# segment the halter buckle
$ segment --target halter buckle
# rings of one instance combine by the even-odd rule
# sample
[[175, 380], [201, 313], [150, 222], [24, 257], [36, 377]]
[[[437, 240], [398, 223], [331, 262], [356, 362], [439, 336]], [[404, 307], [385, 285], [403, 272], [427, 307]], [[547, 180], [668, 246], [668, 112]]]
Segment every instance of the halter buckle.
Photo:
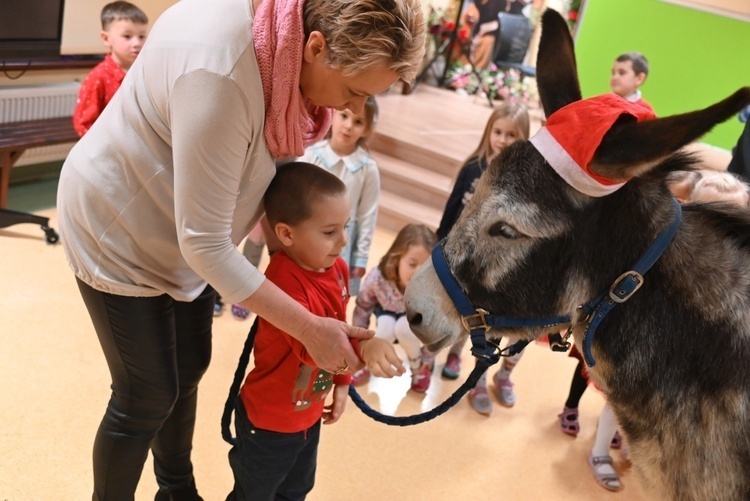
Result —
[[482, 329], [486, 330], [490, 328], [487, 322], [486, 317], [490, 313], [482, 308], [476, 308], [476, 314], [465, 316], [460, 319], [465, 329], [470, 332], [474, 330]]
[[616, 303], [620, 304], [628, 301], [633, 294], [643, 285], [644, 281], [643, 277], [640, 273], [631, 270], [624, 273], [614, 281], [609, 291], [609, 298]]

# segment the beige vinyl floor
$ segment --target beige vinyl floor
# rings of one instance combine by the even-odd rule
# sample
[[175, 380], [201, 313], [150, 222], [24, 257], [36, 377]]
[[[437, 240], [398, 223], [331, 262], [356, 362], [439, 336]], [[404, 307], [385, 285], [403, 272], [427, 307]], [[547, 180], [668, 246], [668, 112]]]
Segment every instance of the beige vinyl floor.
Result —
[[[366, 418], [350, 401], [342, 420], [324, 430], [321, 440], [317, 481], [310, 500], [458, 500], [481, 499], [535, 500], [569, 500], [644, 499], [643, 490], [629, 465], [613, 450], [617, 470], [622, 474], [625, 490], [614, 495], [597, 486], [585, 460], [594, 438], [596, 421], [604, 400], [593, 388], [581, 399], [581, 433], [576, 439], [560, 433], [558, 417], [567, 395], [575, 360], [532, 343], [514, 373], [518, 403], [511, 410], [496, 405], [490, 418], [473, 413], [465, 399], [444, 415], [428, 423], [406, 428], [389, 427]], [[109, 396], [109, 376], [98, 342], [60, 246], [46, 245], [38, 227], [26, 224], [0, 229], [0, 493], [0, 501], [90, 499], [92, 488], [91, 453], [93, 438]], [[213, 360], [200, 388], [194, 462], [198, 489], [207, 501], [223, 500], [233, 483], [226, 457], [229, 447], [220, 437], [220, 415], [250, 321], [238, 321], [227, 312], [215, 319]], [[430, 389], [424, 396], [408, 391], [409, 379], [375, 380], [359, 390], [373, 407], [403, 416], [429, 409], [455, 390], [461, 381], [444, 381], [439, 376], [446, 354], [440, 353]], [[135, 499], [153, 499], [156, 487], [150, 459], [146, 464]], [[376, 233], [370, 264], [374, 264], [395, 235], [381, 230]], [[462, 375], [465, 379], [473, 365], [467, 351]], [[56, 225], [54, 208], [41, 211]]]

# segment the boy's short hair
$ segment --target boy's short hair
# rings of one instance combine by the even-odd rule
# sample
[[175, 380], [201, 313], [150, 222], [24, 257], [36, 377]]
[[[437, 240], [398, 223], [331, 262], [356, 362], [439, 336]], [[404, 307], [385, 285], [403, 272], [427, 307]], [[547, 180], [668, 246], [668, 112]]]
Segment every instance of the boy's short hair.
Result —
[[138, 24], [148, 24], [148, 19], [145, 13], [138, 7], [126, 1], [119, 0], [111, 3], [104, 6], [101, 12], [101, 18], [102, 30], [106, 31], [114, 21], [121, 20], [128, 20]]
[[278, 222], [293, 226], [302, 222], [312, 216], [312, 204], [322, 198], [340, 196], [347, 193], [346, 185], [337, 177], [323, 168], [304, 162], [292, 162], [279, 167], [263, 198], [264, 207], [269, 224], [273, 229]]
[[644, 74], [648, 77], [649, 69], [649, 64], [647, 60], [641, 53], [635, 52], [631, 52], [620, 55], [615, 61], [619, 62], [631, 61], [633, 69], [636, 75], [640, 74]]

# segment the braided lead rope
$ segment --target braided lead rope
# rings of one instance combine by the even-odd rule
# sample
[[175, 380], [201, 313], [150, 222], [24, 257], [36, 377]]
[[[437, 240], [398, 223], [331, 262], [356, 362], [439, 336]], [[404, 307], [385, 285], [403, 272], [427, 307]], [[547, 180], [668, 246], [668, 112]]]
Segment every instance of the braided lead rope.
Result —
[[255, 336], [257, 332], [259, 317], [256, 317], [247, 337], [239, 361], [229, 392], [224, 408], [221, 419], [221, 433], [224, 440], [231, 445], [236, 445], [236, 438], [232, 436], [230, 426], [235, 406], [236, 400], [239, 395], [241, 386], [244, 379], [250, 356], [253, 348]]
[[495, 364], [503, 357], [511, 357], [521, 352], [529, 344], [528, 340], [522, 339], [500, 350], [498, 342], [487, 340], [488, 345], [483, 353], [475, 353], [474, 348], [478, 348], [474, 337], [472, 337], [473, 353], [477, 360], [476, 365], [465, 382], [440, 405], [426, 412], [409, 416], [398, 417], [385, 415], [371, 408], [362, 398], [355, 389], [354, 385], [350, 385], [349, 395], [357, 407], [366, 415], [376, 421], [392, 426], [409, 426], [423, 423], [431, 420], [441, 415], [451, 408], [470, 390], [475, 387], [479, 379], [487, 370], [491, 366]]
[[349, 391], [349, 395], [359, 409], [366, 415], [376, 421], [392, 426], [409, 426], [423, 423], [431, 420], [441, 415], [454, 406], [470, 389], [474, 388], [480, 378], [495, 361], [490, 363], [483, 360], [478, 360], [475, 367], [467, 379], [451, 396], [438, 406], [426, 412], [409, 416], [391, 416], [385, 415], [373, 409], [364, 401], [355, 388], [354, 385], [350, 385]]
[[[372, 409], [360, 396], [352, 384], [349, 389], [349, 395], [359, 409], [366, 415], [376, 421], [393, 426], [409, 426], [423, 423], [431, 420], [441, 415], [454, 406], [471, 389], [475, 387], [478, 381], [491, 365], [496, 364], [501, 357], [512, 356], [523, 350], [529, 341], [521, 340], [515, 344], [507, 346], [501, 350], [495, 342], [489, 342], [490, 346], [484, 354], [478, 356], [476, 365], [465, 382], [440, 405], [426, 412], [409, 416], [388, 416]], [[246, 340], [225, 405], [221, 420], [222, 438], [231, 445], [235, 445], [236, 439], [231, 435], [230, 425], [237, 396], [245, 374], [258, 325], [257, 316]]]

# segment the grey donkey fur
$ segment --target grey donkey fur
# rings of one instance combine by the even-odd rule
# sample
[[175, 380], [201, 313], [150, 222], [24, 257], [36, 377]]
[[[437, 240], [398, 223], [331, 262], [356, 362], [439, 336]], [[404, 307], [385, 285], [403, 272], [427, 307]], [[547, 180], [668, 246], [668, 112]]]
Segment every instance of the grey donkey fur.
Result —
[[[592, 349], [596, 364], [589, 373], [607, 395], [630, 446], [632, 463], [651, 493], [658, 499], [689, 501], [750, 499], [750, 211], [721, 204], [692, 204], [683, 207], [683, 219], [675, 240], [645, 277], [645, 283], [628, 302], [614, 309], [598, 328]], [[481, 179], [478, 189], [444, 244], [447, 263], [473, 305], [500, 316], [525, 317], [576, 316], [576, 308], [609, 289], [616, 278], [631, 268], [672, 218], [675, 208], [664, 178], [674, 170], [689, 169], [694, 159], [678, 150], [750, 102], [750, 88], [743, 88], [722, 102], [700, 111], [639, 123], [618, 123], [605, 137], [591, 164], [595, 172], [611, 179], [631, 179], [623, 188], [603, 198], [591, 198], [576, 191], [563, 181], [529, 142], [518, 142], [506, 148]], [[412, 279], [406, 291], [407, 314], [415, 334], [433, 351], [451, 344], [465, 333], [458, 315], [428, 260]], [[537, 68], [540, 93], [547, 116], [562, 107], [581, 98], [571, 37], [561, 16], [549, 10], [545, 13]], [[532, 340], [546, 333], [542, 328], [490, 329], [489, 338], [515, 334]], [[578, 327], [572, 335], [580, 350], [584, 328]]]

